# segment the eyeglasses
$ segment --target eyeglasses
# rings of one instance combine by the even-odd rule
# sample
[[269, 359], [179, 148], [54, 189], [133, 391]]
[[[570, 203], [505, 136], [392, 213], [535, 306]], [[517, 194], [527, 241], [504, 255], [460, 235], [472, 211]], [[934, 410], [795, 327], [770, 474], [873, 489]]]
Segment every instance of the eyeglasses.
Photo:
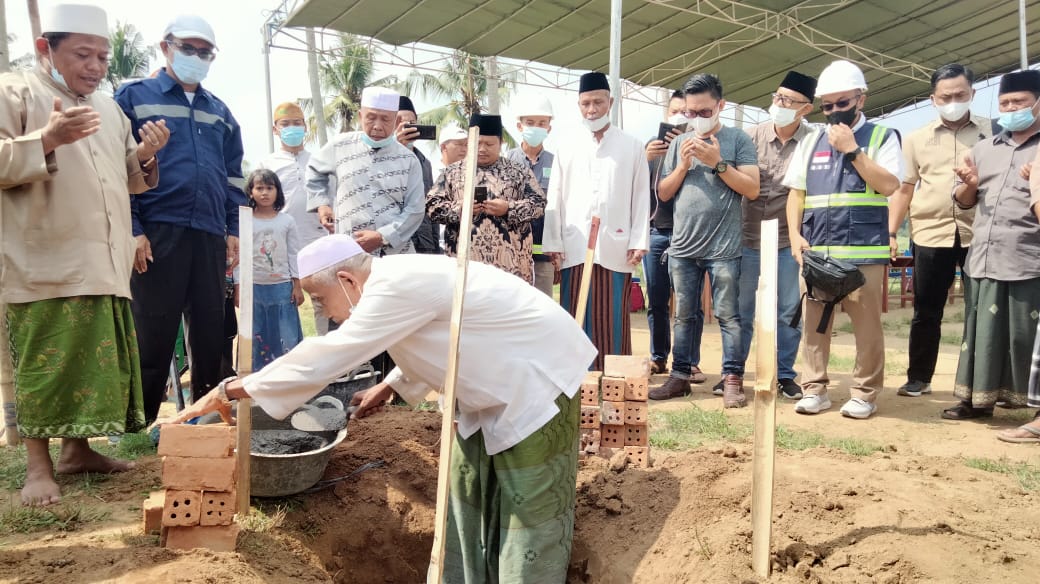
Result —
[[844, 110], [848, 108], [850, 104], [859, 99], [862, 95], [862, 93], [850, 98], [845, 98], [833, 103], [822, 103], [821, 108], [824, 113], [829, 113], [835, 109]]
[[216, 56], [215, 51], [207, 48], [198, 48], [194, 46], [174, 39], [165, 41], [169, 44], [174, 46], [179, 51], [186, 56], [196, 56], [202, 60], [209, 62], [214, 60]]
[[788, 96], [778, 93], [772, 93], [772, 99], [774, 103], [778, 103], [784, 107], [789, 109], [792, 105], [799, 104], [806, 104], [811, 103], [810, 101], [798, 100]]
[[711, 118], [715, 113], [715, 108], [714, 107], [710, 108], [704, 109], [693, 111], [695, 110], [684, 110], [680, 112], [682, 115], [688, 119], [691, 119], [699, 117], [702, 118]]

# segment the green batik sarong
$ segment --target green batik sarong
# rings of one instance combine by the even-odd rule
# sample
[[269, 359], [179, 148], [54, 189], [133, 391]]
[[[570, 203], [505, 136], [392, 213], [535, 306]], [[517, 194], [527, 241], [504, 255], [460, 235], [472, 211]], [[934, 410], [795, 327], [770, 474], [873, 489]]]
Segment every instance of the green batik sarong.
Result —
[[1011, 406], [1026, 406], [1033, 346], [1040, 306], [1040, 278], [1018, 281], [966, 278], [965, 283], [965, 315], [964, 332], [955, 380], [954, 395], [964, 401], [970, 401], [974, 408], [992, 408], [999, 400]]
[[85, 438], [135, 432], [145, 428], [142, 401], [142, 387], [137, 341], [129, 299], [112, 296], [81, 296], [7, 305], [7, 314], [14, 364], [18, 431], [26, 438]]
[[492, 456], [487, 455], [481, 431], [464, 440], [457, 436], [453, 446], [450, 474], [450, 492], [443, 581], [450, 584], [486, 584], [509, 583], [553, 584], [564, 583], [570, 558], [573, 535], [580, 407], [580, 397], [569, 398], [563, 393], [554, 401], [561, 411], [535, 433], [511, 448]]

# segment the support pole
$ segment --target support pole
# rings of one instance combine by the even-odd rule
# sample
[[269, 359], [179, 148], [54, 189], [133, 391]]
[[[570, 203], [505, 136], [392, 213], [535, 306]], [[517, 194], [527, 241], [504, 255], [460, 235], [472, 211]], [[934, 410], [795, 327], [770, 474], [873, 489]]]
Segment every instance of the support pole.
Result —
[[754, 403], [754, 442], [752, 508], [752, 567], [757, 576], [765, 578], [769, 576], [771, 564], [770, 559], [771, 527], [773, 504], [774, 470], [776, 443], [776, 396], [777, 374], [776, 332], [777, 324], [778, 219], [761, 222], [761, 268], [756, 297], [756, 316], [754, 336], [757, 344], [756, 359], [756, 375]]
[[0, 73], [8, 72], [10, 69], [10, 59], [9, 48], [7, 38], [6, 9], [4, 0], [0, 0]]
[[315, 126], [314, 131], [319, 148], [324, 146], [328, 138], [324, 113], [324, 103], [320, 87], [318, 63], [316, 49], [315, 34], [313, 28], [306, 28], [307, 66], [311, 97], [312, 110], [315, 118]]
[[611, 123], [619, 127], [621, 102], [623, 98], [623, 94], [620, 80], [622, 24], [623, 9], [622, 0], [611, 0], [609, 58], [609, 74], [611, 90], [611, 95], [615, 98], [610, 114]]
[[265, 22], [262, 29], [265, 88], [265, 94], [267, 109], [267, 132], [268, 152], [273, 152], [275, 148], [273, 129], [273, 107], [271, 77], [270, 52], [271, 41], [270, 32], [270, 25]]
[[1027, 22], [1026, 17], [1026, 0], [1019, 0], [1019, 32], [1021, 69], [1025, 70], [1029, 68], [1027, 46], [1027, 33], [1026, 26]]
[[486, 71], [487, 75], [486, 84], [486, 88], [488, 113], [496, 115], [500, 114], [500, 102], [499, 83], [497, 63], [497, 57], [491, 56], [486, 59]]
[[13, 364], [9, 341], [9, 333], [6, 320], [6, 308], [5, 304], [0, 304], [0, 393], [3, 403], [3, 418], [4, 434], [7, 446], [18, 446], [21, 442], [17, 427]]
[[[252, 255], [253, 251], [253, 216], [251, 207], [241, 206], [239, 210], [239, 266], [240, 302], [238, 332], [237, 374], [240, 378], [252, 372], [253, 304], [254, 291], [253, 286], [254, 281]], [[237, 401], [237, 495], [237, 512], [241, 518], [250, 513], [251, 459], [251, 418], [252, 398], [244, 398]]]
[[472, 231], [475, 178], [479, 129], [473, 126], [469, 130], [467, 155], [465, 159], [465, 177], [457, 254], [457, 268], [451, 315], [447, 365], [442, 400], [442, 424], [441, 428], [434, 538], [429, 572], [427, 576], [429, 584], [442, 584], [443, 576], [449, 494], [450, 458], [455, 434], [454, 423], [459, 360], [459, 350], [468, 266], [468, 258]]

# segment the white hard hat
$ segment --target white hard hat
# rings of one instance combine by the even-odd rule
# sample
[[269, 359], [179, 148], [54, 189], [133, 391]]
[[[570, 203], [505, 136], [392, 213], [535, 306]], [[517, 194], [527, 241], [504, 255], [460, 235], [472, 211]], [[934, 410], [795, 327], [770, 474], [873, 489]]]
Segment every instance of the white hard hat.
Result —
[[440, 130], [439, 145], [443, 145], [445, 142], [462, 139], [468, 139], [468, 133], [455, 124], [449, 124]]
[[859, 67], [849, 61], [839, 60], [831, 63], [820, 74], [816, 90], [816, 95], [821, 96], [849, 91], [855, 89], [867, 90], [867, 85], [863, 73]]
[[530, 95], [520, 101], [514, 110], [517, 117], [530, 116], [542, 116], [553, 117], [553, 112], [551, 104], [547, 97], [543, 95]]
[[170, 35], [180, 39], [198, 39], [206, 41], [216, 48], [217, 46], [213, 29], [204, 19], [196, 15], [180, 15], [171, 20], [166, 27], [163, 33], [163, 38]]
[[42, 13], [41, 24], [41, 33], [74, 33], [98, 36], [108, 39], [109, 35], [106, 12], [100, 7], [82, 4], [56, 4], [51, 6]]

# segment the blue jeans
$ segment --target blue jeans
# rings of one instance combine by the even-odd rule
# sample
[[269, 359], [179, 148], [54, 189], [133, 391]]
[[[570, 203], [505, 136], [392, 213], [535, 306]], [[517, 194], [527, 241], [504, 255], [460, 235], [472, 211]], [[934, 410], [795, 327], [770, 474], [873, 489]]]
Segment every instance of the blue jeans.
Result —
[[[798, 308], [801, 298], [799, 277], [800, 269], [789, 247], [778, 249], [777, 304], [777, 370], [779, 379], [794, 379], [797, 374], [794, 369], [801, 336], [801, 322], [795, 329], [790, 326], [791, 320]], [[741, 347], [746, 360], [748, 356], [753, 334], [756, 303], [756, 293], [760, 271], [760, 251], [744, 247], [741, 261], [739, 289], [739, 308], [741, 327]]]
[[706, 272], [710, 277], [715, 317], [720, 324], [723, 354], [722, 374], [743, 375], [745, 357], [742, 350], [738, 306], [738, 288], [740, 276], [740, 258], [724, 260], [710, 260], [669, 257], [670, 272], [676, 293], [676, 309], [674, 329], [672, 376], [682, 379], [689, 379], [693, 366], [699, 366], [703, 319], [701, 304], [702, 287]]
[[647, 292], [647, 318], [650, 335], [650, 349], [652, 361], [666, 361], [671, 349], [671, 332], [669, 307], [672, 291], [672, 281], [668, 272], [667, 257], [664, 253], [670, 245], [672, 229], [650, 228], [650, 250], [643, 260], [644, 279]]

